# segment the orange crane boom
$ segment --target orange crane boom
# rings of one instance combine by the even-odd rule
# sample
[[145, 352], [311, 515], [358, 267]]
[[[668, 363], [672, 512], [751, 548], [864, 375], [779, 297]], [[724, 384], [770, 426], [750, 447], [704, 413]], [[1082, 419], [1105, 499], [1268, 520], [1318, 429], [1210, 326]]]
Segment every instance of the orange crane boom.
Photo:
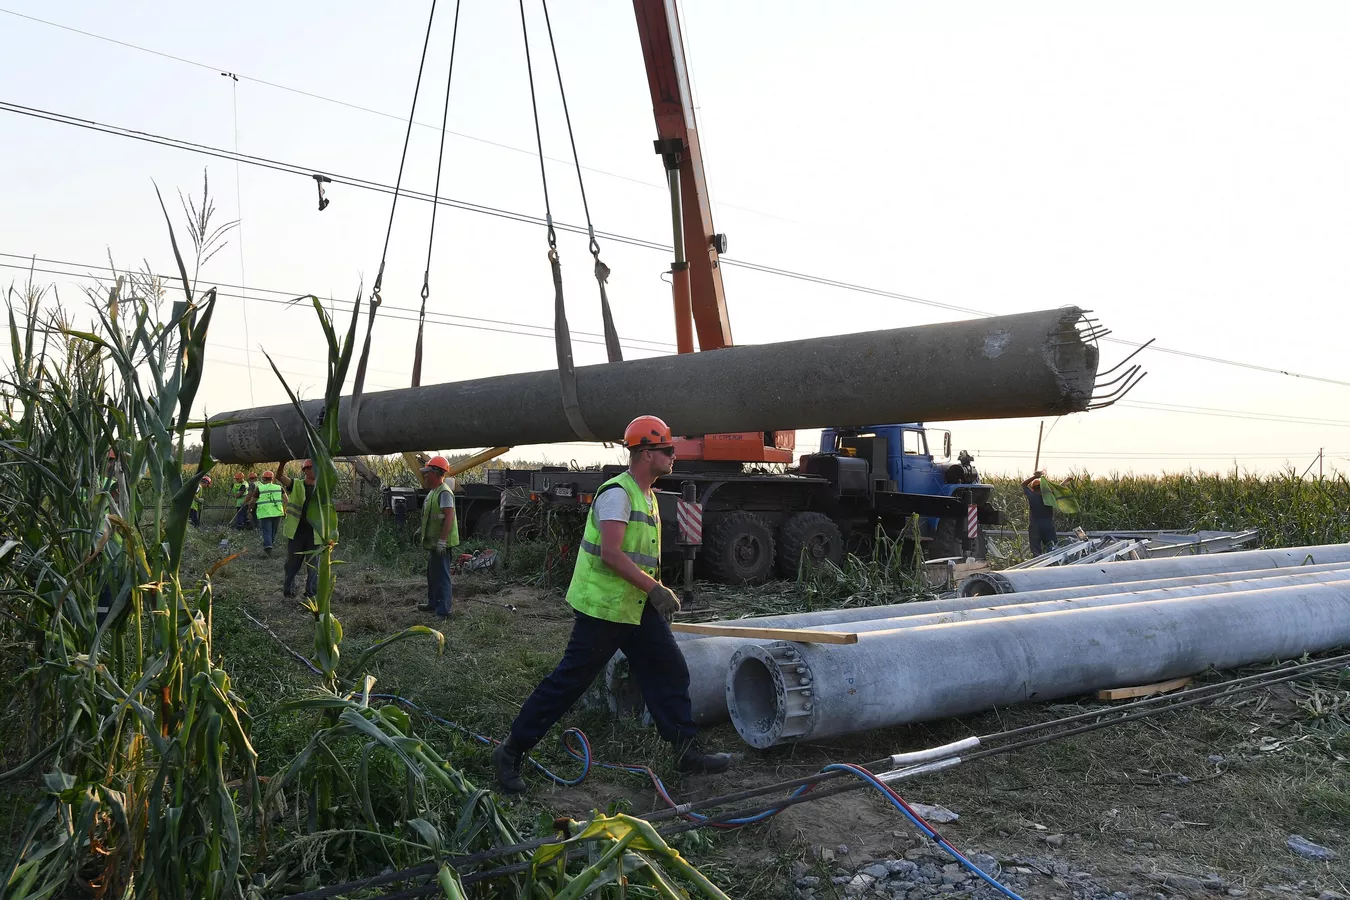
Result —
[[[674, 256], [671, 272], [675, 327], [678, 353], [693, 353], [695, 332], [702, 352], [734, 346], [718, 257], [726, 251], [726, 237], [714, 228], [679, 19], [675, 0], [634, 0], [634, 8], [651, 94], [658, 137], [654, 144], [665, 165], [671, 197]], [[678, 460], [693, 460], [756, 463], [792, 463], [795, 449], [795, 431], [713, 434], [677, 439], [676, 455]]]

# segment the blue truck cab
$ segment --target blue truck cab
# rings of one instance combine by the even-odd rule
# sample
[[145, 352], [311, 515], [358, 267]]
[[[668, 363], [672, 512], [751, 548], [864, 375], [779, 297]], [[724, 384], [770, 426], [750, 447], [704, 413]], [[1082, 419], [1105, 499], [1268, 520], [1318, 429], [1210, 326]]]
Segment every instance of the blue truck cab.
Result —
[[[971, 456], [963, 450], [954, 461], [950, 431], [927, 429], [922, 423], [905, 423], [826, 429], [822, 432], [819, 456], [866, 463], [870, 507], [887, 532], [900, 532], [924, 542], [926, 556], [982, 555], [981, 529], [970, 524], [972, 507], [977, 525], [1001, 524], [1002, 516], [991, 504], [993, 486], [981, 482]], [[920, 534], [916, 536], [904, 531], [912, 525], [896, 525], [902, 520], [909, 522], [917, 513], [920, 523]]]

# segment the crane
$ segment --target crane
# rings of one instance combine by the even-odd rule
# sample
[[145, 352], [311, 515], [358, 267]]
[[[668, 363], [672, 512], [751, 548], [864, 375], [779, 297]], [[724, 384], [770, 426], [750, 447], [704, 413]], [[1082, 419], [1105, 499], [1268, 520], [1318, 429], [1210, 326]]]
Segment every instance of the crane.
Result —
[[[734, 346], [719, 258], [727, 249], [726, 235], [715, 232], [676, 0], [634, 0], [634, 7], [652, 101], [657, 134], [654, 145], [663, 162], [670, 194], [674, 255], [671, 270], [672, 293], [677, 349], [679, 353], [694, 353], [695, 332], [701, 352], [713, 351]], [[795, 431], [716, 433], [676, 438], [677, 462], [790, 463], [794, 461]]]

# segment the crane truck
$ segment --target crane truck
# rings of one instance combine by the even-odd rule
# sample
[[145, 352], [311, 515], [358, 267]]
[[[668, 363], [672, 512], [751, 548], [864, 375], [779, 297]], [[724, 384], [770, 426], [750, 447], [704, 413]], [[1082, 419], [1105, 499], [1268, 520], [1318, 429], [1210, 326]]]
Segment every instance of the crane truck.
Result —
[[[980, 526], [1002, 522], [968, 452], [952, 460], [950, 432], [931, 432], [920, 423], [871, 425], [859, 423], [824, 430], [819, 451], [797, 457], [795, 431], [691, 435], [677, 438], [674, 471], [657, 482], [668, 553], [678, 555], [699, 538], [698, 556], [708, 577], [726, 583], [759, 583], [775, 574], [795, 575], [802, 560], [841, 562], [848, 551], [867, 552], [876, 534], [919, 543], [930, 557], [984, 556]], [[633, 0], [656, 124], [655, 150], [662, 160], [670, 193], [674, 257], [670, 268], [677, 351], [681, 353], [714, 352], [734, 345], [720, 264], [728, 239], [714, 227], [675, 0]], [[478, 536], [500, 535], [516, 527], [531, 504], [586, 505], [603, 482], [623, 469], [617, 465], [584, 470], [555, 467], [489, 470], [487, 482], [456, 488], [463, 529]], [[386, 489], [386, 509], [396, 511], [416, 508], [409, 489]], [[940, 434], [940, 451], [930, 444]]]

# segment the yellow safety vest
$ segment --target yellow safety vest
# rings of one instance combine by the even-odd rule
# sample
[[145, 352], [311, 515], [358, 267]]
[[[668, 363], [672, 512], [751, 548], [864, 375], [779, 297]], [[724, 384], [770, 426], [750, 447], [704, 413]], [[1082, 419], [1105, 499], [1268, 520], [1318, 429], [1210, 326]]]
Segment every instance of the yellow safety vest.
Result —
[[[449, 491], [449, 487], [444, 482], [430, 491], [424, 501], [421, 520], [423, 549], [433, 549], [440, 537], [444, 514], [440, 507], [439, 498], [441, 493]], [[447, 547], [459, 546], [460, 541], [457, 516], [456, 516], [447, 539]]]
[[236, 483], [233, 488], [233, 495], [235, 498], [236, 508], [244, 506], [247, 500], [249, 489], [245, 483]]
[[[294, 538], [298, 529], [301, 514], [304, 509], [306, 494], [306, 485], [303, 478], [297, 478], [292, 481], [290, 493], [286, 500], [285, 511], [285, 519], [283, 525], [283, 536], [288, 540]], [[309, 507], [307, 519], [314, 530], [316, 540], [322, 528], [322, 519], [317, 501]]]
[[259, 519], [280, 517], [284, 515], [284, 493], [280, 484], [273, 482], [263, 482], [258, 485], [258, 495], [256, 503], [256, 514]]
[[[567, 598], [572, 608], [592, 617], [619, 623], [639, 624], [646, 601], [645, 593], [614, 572], [601, 558], [601, 533], [593, 505], [587, 520]], [[623, 552], [643, 571], [655, 578], [660, 574], [660, 515], [654, 495], [642, 490], [629, 472], [625, 472], [601, 485], [596, 496], [608, 489], [622, 489], [628, 494], [631, 510], [621, 547]]]

